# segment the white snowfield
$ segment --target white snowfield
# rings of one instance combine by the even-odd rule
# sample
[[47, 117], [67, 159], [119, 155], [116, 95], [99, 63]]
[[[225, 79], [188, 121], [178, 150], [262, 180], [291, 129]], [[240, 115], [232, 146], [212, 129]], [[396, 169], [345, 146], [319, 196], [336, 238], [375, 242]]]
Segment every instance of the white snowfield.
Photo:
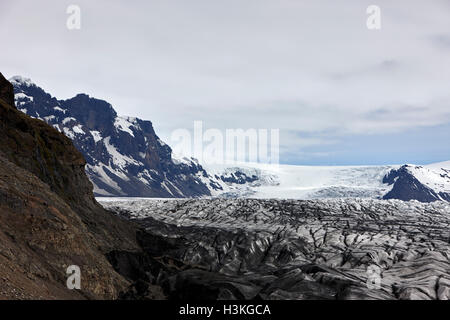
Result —
[[[302, 200], [313, 199], [340, 198], [361, 198], [380, 199], [390, 191], [393, 186], [383, 182], [383, 178], [392, 170], [400, 169], [401, 165], [367, 166], [313, 166], [275, 165], [244, 163], [231, 166], [223, 165], [202, 165], [211, 176], [218, 175], [226, 175], [238, 170], [250, 176], [254, 174], [259, 177], [258, 181], [249, 184], [239, 185], [219, 182], [223, 187], [223, 191], [213, 191], [214, 196], [235, 196], [266, 199], [270, 198], [279, 199], [298, 199]], [[441, 192], [450, 193], [450, 161], [421, 166], [408, 165], [407, 169], [418, 181], [438, 194]]]
[[[223, 190], [211, 190], [213, 196], [226, 197], [235, 197], [289, 199], [350, 198], [366, 198], [379, 199], [392, 189], [392, 185], [384, 184], [383, 177], [393, 169], [398, 169], [400, 165], [384, 166], [307, 166], [243, 163], [230, 166], [226, 165], [203, 165], [210, 177], [202, 179], [205, 184], [209, 178], [222, 186]], [[244, 184], [226, 183], [215, 178], [218, 176], [228, 176], [238, 171], [250, 176], [256, 175], [259, 180]]]
[[[390, 170], [399, 168], [399, 166], [306, 166], [284, 165], [264, 165], [258, 164], [248, 165], [244, 165], [237, 166], [247, 172], [256, 169], [256, 173], [262, 177], [261, 182], [252, 187], [252, 192], [247, 192], [248, 196], [254, 198], [302, 199], [331, 198], [353, 197], [370, 198], [380, 198], [393, 187], [382, 183], [383, 178]], [[221, 172], [218, 166], [211, 168], [206, 165], [206, 172]], [[226, 172], [226, 168], [222, 170]]]
[[436, 192], [437, 193], [442, 192], [446, 193], [450, 193], [450, 161], [442, 162], [423, 166], [411, 166], [407, 168], [420, 182]]

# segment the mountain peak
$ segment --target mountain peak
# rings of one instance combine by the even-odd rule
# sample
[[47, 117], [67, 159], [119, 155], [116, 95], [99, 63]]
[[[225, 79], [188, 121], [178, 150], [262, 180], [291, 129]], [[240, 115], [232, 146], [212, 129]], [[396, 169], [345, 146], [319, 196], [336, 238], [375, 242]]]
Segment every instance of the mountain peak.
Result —
[[10, 82], [14, 85], [24, 85], [28, 87], [31, 86], [35, 85], [30, 78], [27, 78], [17, 75], [9, 79]]
[[91, 98], [88, 94], [82, 93], [78, 93], [74, 98], [74, 99], [76, 98], [81, 99], [85, 99], [90, 100], [88, 99], [93, 99], [95, 98]]
[[94, 191], [97, 195], [110, 196], [131, 196], [178, 197], [211, 195], [207, 185], [203, 183], [199, 175], [203, 176], [203, 169], [196, 163], [175, 164], [172, 160], [170, 147], [160, 140], [156, 134], [150, 121], [145, 121], [134, 117], [118, 116], [111, 104], [106, 101], [81, 93], [70, 99], [64, 100], [58, 100], [36, 86], [23, 86], [18, 83], [24, 82], [17, 78], [14, 87], [17, 91], [16, 96], [16, 103], [20, 110], [30, 116], [43, 120], [70, 138], [78, 150], [82, 152], [87, 162], [86, 171], [94, 185]]
[[87, 124], [89, 128], [96, 128], [96, 124], [112, 121], [117, 117], [117, 114], [110, 103], [106, 102], [106, 101], [94, 98], [86, 94], [81, 93], [70, 99], [64, 101], [66, 108], [70, 110], [72, 115], [74, 117], [82, 122]]

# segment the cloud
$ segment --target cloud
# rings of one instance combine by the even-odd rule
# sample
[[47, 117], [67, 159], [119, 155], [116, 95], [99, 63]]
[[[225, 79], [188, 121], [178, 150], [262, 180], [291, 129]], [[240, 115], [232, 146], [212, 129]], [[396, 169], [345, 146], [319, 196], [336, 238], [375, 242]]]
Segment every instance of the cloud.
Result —
[[136, 1], [131, 5], [125, 1], [77, 1], [82, 11], [82, 27], [80, 31], [68, 31], [65, 26], [67, 2], [56, 0], [34, 2], [18, 0], [0, 12], [0, 36], [7, 45], [2, 49], [2, 71], [9, 76], [19, 74], [29, 77], [60, 98], [67, 98], [81, 91], [111, 102], [120, 114], [131, 115], [152, 120], [161, 136], [167, 140], [174, 129], [192, 127], [194, 120], [202, 120], [210, 128], [279, 128], [283, 138], [281, 142], [286, 149], [305, 149], [305, 141], [292, 139], [289, 132], [308, 133], [311, 141], [327, 147], [327, 140], [333, 142], [335, 137], [403, 132], [411, 129], [438, 125], [449, 121], [449, 107], [450, 57], [446, 49], [450, 43], [446, 31], [450, 29], [449, 8], [447, 1], [377, 1], [381, 8], [382, 28], [379, 32], [366, 29], [366, 9], [369, 3], [356, 0], [341, 2], [320, 1], [268, 0], [251, 1], [171, 0]]
[[442, 49], [450, 49], [450, 34], [438, 34], [440, 35], [435, 35], [431, 37], [431, 42], [438, 47]]

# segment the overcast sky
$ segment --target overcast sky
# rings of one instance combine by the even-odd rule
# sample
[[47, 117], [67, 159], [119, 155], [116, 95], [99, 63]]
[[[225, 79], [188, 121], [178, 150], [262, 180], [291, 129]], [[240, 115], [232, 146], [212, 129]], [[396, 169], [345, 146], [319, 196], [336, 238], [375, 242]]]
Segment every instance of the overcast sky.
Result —
[[[120, 114], [151, 120], [159, 136], [170, 143], [170, 133], [177, 128], [192, 129], [194, 120], [202, 120], [205, 128], [280, 128], [281, 162], [301, 164], [357, 164], [426, 163], [450, 159], [450, 0], [351, 1], [249, 0], [165, 0], [158, 1], [80, 0], [65, 1], [59, 0], [1, 0], [0, 5], [0, 71], [7, 77], [18, 75], [28, 77], [57, 98], [67, 99], [81, 92], [109, 101]], [[68, 30], [66, 9], [71, 3], [81, 7], [81, 30]], [[381, 8], [381, 30], [368, 30], [366, 8], [373, 3]]]

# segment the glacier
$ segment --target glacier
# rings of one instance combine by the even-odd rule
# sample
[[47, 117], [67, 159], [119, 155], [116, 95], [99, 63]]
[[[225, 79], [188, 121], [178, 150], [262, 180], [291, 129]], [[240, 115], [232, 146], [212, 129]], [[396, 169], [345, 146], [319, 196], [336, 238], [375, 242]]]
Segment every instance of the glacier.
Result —
[[[195, 294], [200, 299], [378, 299], [450, 300], [450, 203], [442, 201], [423, 203], [415, 201], [360, 199], [285, 200], [273, 199], [217, 199], [166, 200], [132, 199], [117, 201], [100, 201], [104, 207], [127, 219], [131, 219], [146, 230], [139, 240], [150, 255], [162, 261], [172, 261], [181, 268], [175, 273], [155, 275], [154, 284], [162, 285], [172, 298], [184, 298], [183, 294]], [[380, 286], [373, 287], [374, 269]]]

